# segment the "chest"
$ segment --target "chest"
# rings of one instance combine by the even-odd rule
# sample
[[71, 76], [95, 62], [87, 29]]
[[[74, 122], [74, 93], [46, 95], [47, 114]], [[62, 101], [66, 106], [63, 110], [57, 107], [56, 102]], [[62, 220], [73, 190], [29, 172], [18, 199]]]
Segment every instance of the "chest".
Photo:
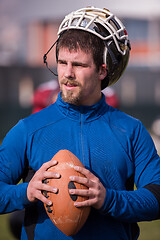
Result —
[[74, 153], [81, 161], [85, 167], [89, 168], [93, 173], [99, 177], [104, 184], [110, 188], [119, 189], [125, 189], [125, 185], [128, 178], [133, 174], [134, 170], [133, 165], [130, 158], [125, 149], [126, 143], [119, 141], [114, 133], [110, 127], [105, 124], [98, 124], [92, 123], [84, 124], [76, 122], [72, 122], [72, 124], [57, 125], [51, 126], [40, 131], [35, 134], [30, 141], [28, 158], [31, 166], [35, 171], [39, 169], [43, 163], [50, 160], [59, 150], [63, 149], [67, 149]]

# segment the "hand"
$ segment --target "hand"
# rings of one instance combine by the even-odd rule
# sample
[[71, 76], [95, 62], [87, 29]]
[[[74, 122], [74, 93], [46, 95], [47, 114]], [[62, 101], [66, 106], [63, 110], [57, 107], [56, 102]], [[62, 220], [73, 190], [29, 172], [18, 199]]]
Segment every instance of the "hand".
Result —
[[83, 174], [84, 176], [85, 177], [72, 176], [69, 178], [73, 181], [84, 185], [88, 187], [88, 189], [71, 189], [69, 190], [70, 194], [82, 196], [84, 196], [88, 198], [87, 200], [80, 202], [76, 202], [73, 204], [77, 207], [91, 206], [95, 208], [96, 209], [100, 209], [102, 206], [104, 202], [106, 193], [106, 190], [103, 185], [97, 177], [92, 173], [88, 170], [84, 168], [76, 166], [77, 167], [74, 167], [75, 170]]
[[53, 203], [45, 197], [42, 193], [42, 191], [47, 191], [55, 193], [57, 193], [58, 189], [50, 186], [49, 185], [44, 183], [43, 181], [47, 178], [60, 178], [60, 174], [55, 172], [49, 171], [47, 171], [49, 167], [56, 165], [58, 161], [52, 160], [43, 164], [39, 170], [37, 171], [36, 172], [33, 177], [30, 181], [27, 188], [27, 197], [30, 202], [34, 202], [38, 200], [40, 200], [44, 203], [48, 205], [50, 205]]

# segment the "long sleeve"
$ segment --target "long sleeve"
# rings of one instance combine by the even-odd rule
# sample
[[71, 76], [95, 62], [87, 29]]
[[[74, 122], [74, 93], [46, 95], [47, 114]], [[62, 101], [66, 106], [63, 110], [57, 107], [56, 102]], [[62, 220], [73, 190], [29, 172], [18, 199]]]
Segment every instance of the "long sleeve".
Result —
[[1, 189], [0, 194], [0, 213], [5, 213], [13, 211], [17, 209], [22, 209], [25, 205], [29, 203], [26, 193], [27, 191], [27, 183], [23, 183], [16, 185], [19, 181], [21, 177], [25, 167], [27, 163], [26, 160], [26, 146], [25, 131], [22, 120], [20, 122], [12, 129], [11, 129], [5, 138], [0, 148], [0, 189]]
[[111, 216], [120, 220], [125, 221], [132, 222], [153, 220], [159, 218], [160, 193], [160, 160], [155, 148], [152, 140], [150, 136], [147, 131], [139, 121], [139, 124], [132, 135], [131, 139], [132, 139], [130, 146], [130, 159], [132, 156], [132, 160], [135, 168], [134, 179], [137, 190], [131, 191], [123, 190], [123, 191], [112, 189], [106, 188], [106, 198], [104, 204], [101, 209], [102, 213], [111, 215]]
[[159, 211], [159, 205], [157, 200], [155, 196], [148, 190], [144, 188], [143, 188], [133, 191], [119, 191], [108, 189], [107, 188], [106, 197], [103, 207], [101, 208], [101, 212], [104, 214], [108, 214], [117, 219], [122, 221], [131, 222], [147, 221], [157, 219]]

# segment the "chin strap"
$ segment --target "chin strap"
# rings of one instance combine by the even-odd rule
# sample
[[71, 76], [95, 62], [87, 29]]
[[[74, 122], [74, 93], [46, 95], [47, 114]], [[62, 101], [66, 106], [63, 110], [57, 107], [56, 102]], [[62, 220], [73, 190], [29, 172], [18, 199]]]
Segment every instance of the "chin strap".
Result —
[[55, 44], [56, 44], [58, 40], [58, 38], [55, 42], [50, 48], [47, 52], [47, 53], [45, 53], [43, 57], [43, 61], [46, 65], [46, 66], [50, 72], [56, 76], [59, 76], [55, 73], [48, 67], [47, 58], [48, 53], [51, 51]]

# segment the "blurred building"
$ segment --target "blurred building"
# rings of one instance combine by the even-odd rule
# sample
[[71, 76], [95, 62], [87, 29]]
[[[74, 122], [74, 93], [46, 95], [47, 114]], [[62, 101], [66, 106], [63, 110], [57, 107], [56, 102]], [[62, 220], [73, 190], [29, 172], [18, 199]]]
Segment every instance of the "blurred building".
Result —
[[[123, 0], [120, 1], [116, 0], [108, 1], [106, 6], [106, 1], [101, 0], [81, 1], [68, 0], [66, 3], [62, 0], [57, 1], [49, 0], [44, 1], [42, 0], [27, 1], [15, 0], [0, 0], [0, 30], [1, 34], [0, 43], [0, 53], [2, 57], [0, 59], [0, 65], [5, 65], [18, 63], [19, 64], [27, 64], [33, 66], [43, 64], [42, 59], [43, 54], [56, 39], [57, 37], [57, 31], [59, 24], [65, 15], [73, 10], [90, 5], [93, 5], [99, 7], [106, 7], [119, 16], [123, 21], [127, 28], [132, 45], [132, 51], [130, 63], [131, 66], [156, 66], [160, 67], [160, 4], [159, 0], [153, 0], [149, 2], [144, 0], [139, 1], [137, 0], [133, 1]], [[55, 60], [53, 57], [52, 64], [55, 64]]]
[[[79, 1], [69, 0], [65, 2], [62, 0], [57, 1], [51, 0], [29, 0], [25, 1], [17, 0], [0, 0], [0, 94], [0, 125], [4, 126], [1, 132], [2, 137], [11, 125], [12, 125], [20, 118], [25, 116], [30, 113], [34, 89], [40, 84], [53, 78], [52, 74], [46, 70], [43, 61], [43, 56], [54, 42], [57, 38], [57, 33], [58, 27], [65, 15], [79, 8], [93, 5], [97, 7], [107, 8], [121, 19], [126, 27], [130, 38], [132, 47], [130, 61], [127, 69], [121, 80], [116, 83], [114, 87], [118, 94], [122, 110], [132, 115], [141, 119], [148, 128], [154, 117], [159, 114], [160, 102], [160, 0], [154, 0], [150, 1], [142, 0], [136, 0], [132, 1], [126, 0], [107, 0], [107, 4], [105, 0], [83, 0]], [[47, 58], [50, 67], [56, 68], [55, 53], [54, 48]]]

